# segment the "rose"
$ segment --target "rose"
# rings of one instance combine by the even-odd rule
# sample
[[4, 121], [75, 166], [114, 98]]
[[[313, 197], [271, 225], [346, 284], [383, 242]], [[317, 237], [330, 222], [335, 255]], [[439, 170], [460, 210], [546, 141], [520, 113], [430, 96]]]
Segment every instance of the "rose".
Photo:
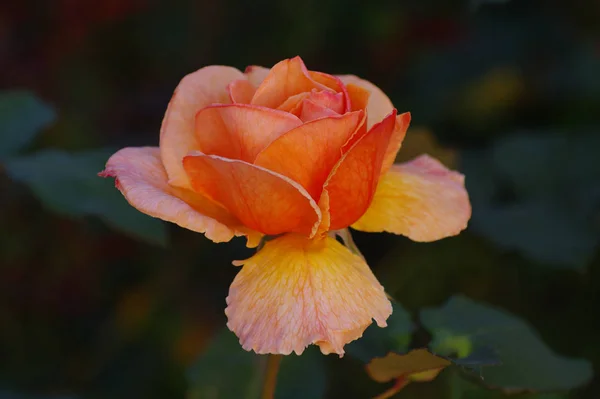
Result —
[[202, 233], [215, 242], [229, 241], [233, 236], [246, 236], [249, 247], [257, 246], [263, 236], [276, 236], [248, 260], [234, 263], [243, 266], [231, 286], [226, 311], [229, 328], [237, 334], [243, 347], [261, 353], [301, 353], [308, 344], [318, 344], [322, 352], [344, 354], [343, 345], [360, 337], [373, 318], [382, 327], [393, 310], [382, 288], [363, 259], [335, 240], [331, 235], [349, 226], [364, 231], [386, 231], [407, 236], [415, 241], [431, 241], [457, 234], [465, 228], [471, 212], [462, 174], [450, 171], [427, 155], [401, 165], [393, 165], [410, 120], [410, 113], [398, 115], [389, 99], [375, 85], [354, 76], [335, 76], [307, 70], [300, 57], [278, 62], [273, 68], [249, 67], [244, 74], [231, 67], [209, 66], [185, 77], [177, 87], [163, 120], [159, 147], [125, 148], [110, 157], [102, 176], [115, 176], [116, 184], [131, 205], [145, 213]]

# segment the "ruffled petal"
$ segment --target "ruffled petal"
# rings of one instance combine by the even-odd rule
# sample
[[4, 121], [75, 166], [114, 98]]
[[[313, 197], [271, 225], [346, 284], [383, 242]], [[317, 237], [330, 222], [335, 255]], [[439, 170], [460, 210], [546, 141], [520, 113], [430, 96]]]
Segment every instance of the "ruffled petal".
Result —
[[335, 93], [327, 91], [318, 92], [314, 90], [302, 101], [302, 108], [299, 116], [302, 121], [306, 122], [325, 117], [342, 114], [345, 110], [344, 97], [342, 93]]
[[327, 191], [330, 211], [330, 230], [337, 230], [347, 227], [358, 220], [369, 207], [379, 180], [380, 172], [386, 151], [396, 126], [396, 112], [394, 109], [383, 121], [375, 125], [363, 136], [359, 138], [343, 156], [333, 170], [325, 183], [323, 191]]
[[115, 177], [116, 185], [131, 205], [140, 211], [154, 217], [168, 221], [193, 231], [203, 233], [211, 240], [215, 242], [228, 242], [234, 236], [246, 235], [248, 239], [248, 247], [257, 247], [262, 235], [242, 226], [238, 220], [223, 208], [215, 204], [204, 197], [188, 190], [170, 186], [167, 182], [167, 175], [160, 158], [160, 150], [156, 147], [141, 147], [139, 148], [124, 148], [110, 157], [101, 176], [108, 177]]
[[264, 247], [248, 260], [233, 263], [243, 266], [231, 285], [225, 312], [228, 318], [228, 326], [238, 337], [243, 348], [258, 353], [289, 354], [293, 351], [300, 355], [309, 344], [317, 344], [324, 354], [336, 353], [342, 356], [344, 352], [344, 345], [360, 337], [373, 320], [381, 327], [385, 327], [387, 319], [393, 311], [384, 291], [364, 260], [330, 237], [326, 237], [321, 240], [311, 240], [295, 235], [285, 235], [266, 243]]
[[456, 235], [465, 229], [471, 216], [471, 207], [467, 191], [464, 186], [464, 175], [448, 169], [438, 161], [426, 155], [422, 155], [414, 160], [403, 164], [395, 165], [382, 177], [371, 205], [367, 211], [352, 227], [358, 230], [372, 232], [380, 232], [385, 231], [406, 236], [414, 241], [429, 242]]
[[337, 77], [346, 85], [352, 84], [366, 89], [370, 94], [367, 106], [367, 124], [368, 128], [379, 122], [394, 109], [393, 105], [389, 98], [384, 93], [382, 90], [372, 83], [353, 75], [342, 75]]
[[256, 89], [247, 79], [241, 79], [232, 81], [227, 87], [227, 89], [231, 103], [249, 104], [256, 90]]
[[310, 77], [317, 82], [329, 88], [338, 93], [342, 94], [344, 108], [343, 112], [351, 112], [351, 103], [349, 95], [346, 86], [339, 77], [321, 72], [313, 71], [309, 71]]
[[313, 89], [322, 90], [331, 90], [328, 87], [317, 82], [311, 78], [307, 69], [300, 57], [283, 60], [274, 66], [256, 91], [250, 104], [264, 106], [271, 108], [276, 108], [291, 96], [305, 92], [309, 92]]
[[267, 108], [242, 104], [233, 104], [229, 105], [215, 105], [204, 108], [196, 114], [196, 134], [199, 147], [201, 151], [207, 154], [253, 162], [257, 154], [278, 137], [282, 134], [302, 124], [301, 120], [295, 116], [285, 112]]
[[275, 235], [288, 232], [295, 232], [310, 236], [315, 233], [321, 218], [320, 209], [303, 187], [288, 178], [267, 169], [238, 160], [234, 160], [196, 152], [184, 158], [183, 164], [189, 176], [193, 189], [222, 205], [240, 220], [245, 226], [268, 235]]
[[282, 135], [274, 141], [256, 157], [255, 164], [290, 178], [304, 187], [311, 197], [317, 199], [320, 195], [324, 183], [332, 169], [342, 156], [341, 148], [357, 129], [363, 115], [362, 111], [319, 119], [306, 123]]
[[229, 96], [226, 89], [229, 83], [238, 79], [245, 79], [245, 75], [235, 68], [224, 66], [208, 66], [184, 77], [176, 88], [163, 119], [160, 136], [160, 146], [161, 158], [169, 178], [169, 184], [189, 189], [189, 182], [182, 165], [182, 158], [192, 150], [200, 150], [194, 131], [195, 127], [195, 114], [202, 108], [214, 103], [230, 103]]

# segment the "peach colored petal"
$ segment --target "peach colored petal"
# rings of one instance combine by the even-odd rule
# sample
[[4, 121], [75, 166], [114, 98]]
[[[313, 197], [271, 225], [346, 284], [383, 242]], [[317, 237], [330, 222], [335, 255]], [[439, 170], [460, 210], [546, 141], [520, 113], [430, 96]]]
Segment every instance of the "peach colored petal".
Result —
[[204, 153], [234, 159], [239, 159], [249, 162], [253, 162], [257, 154], [278, 137], [282, 134], [302, 124], [301, 120], [292, 114], [268, 108], [241, 104], [231, 104], [229, 105], [213, 105], [200, 110], [196, 116], [196, 134], [200, 150]]
[[248, 80], [253, 86], [258, 87], [264, 80], [268, 75], [271, 69], [260, 66], [252, 65], [245, 68], [245, 74]]
[[302, 353], [309, 344], [317, 344], [324, 354], [336, 353], [342, 356], [344, 352], [344, 345], [362, 336], [365, 329], [375, 320], [378, 326], [385, 327], [387, 319], [392, 312], [391, 304], [381, 286], [363, 259], [356, 255], [329, 236], [319, 240], [312, 240], [296, 235], [285, 235], [269, 242], [251, 258], [234, 264], [243, 266], [231, 285], [225, 312], [228, 318], [228, 326], [238, 337], [243, 348], [261, 354], [269, 353], [278, 354]]
[[300, 114], [300, 118], [304, 123], [309, 122], [317, 119], [329, 117], [334, 116], [339, 116], [339, 113], [337, 113], [331, 109], [324, 106], [316, 103], [311, 100], [307, 99], [303, 101], [301, 110]]
[[366, 89], [370, 94], [370, 95], [367, 107], [367, 124], [368, 128], [380, 121], [394, 109], [393, 105], [389, 98], [384, 93], [384, 92], [371, 82], [364, 80], [353, 75], [342, 75], [337, 77], [346, 85], [352, 84]]
[[276, 108], [283, 111], [289, 112], [299, 117], [302, 106], [303, 100], [307, 98], [311, 94], [308, 92], [304, 92], [299, 94], [292, 96], [285, 100], [281, 105]]
[[192, 150], [199, 150], [198, 142], [194, 134], [195, 124], [195, 116], [198, 110], [213, 103], [229, 103], [229, 98], [226, 88], [228, 84], [234, 80], [245, 79], [245, 75], [234, 68], [223, 66], [208, 66], [186, 76], [181, 81], [175, 90], [163, 119], [160, 135], [160, 144], [161, 158], [169, 178], [169, 184], [189, 189], [189, 183], [181, 162], [184, 156]]
[[381, 172], [382, 174], [386, 173], [395, 161], [397, 154], [401, 147], [403, 141], [406, 135], [407, 130], [410, 124], [411, 117], [411, 113], [405, 112], [407, 113], [400, 114], [396, 119], [396, 124], [385, 155], [382, 166]]
[[303, 62], [300, 57], [283, 60], [274, 66], [270, 71], [268, 75], [257, 89], [250, 104], [264, 106], [271, 108], [276, 108], [282, 104], [285, 100], [291, 96], [305, 92], [309, 92], [313, 89], [324, 90], [332, 90], [327, 87], [317, 82], [311, 78]]
[[345, 107], [343, 93], [334, 93], [330, 91], [318, 91], [314, 89], [310, 92], [304, 92], [290, 97], [279, 106], [278, 109], [291, 113], [299, 117], [304, 122], [306, 122], [323, 117], [344, 113]]
[[255, 164], [290, 178], [304, 187], [312, 198], [318, 199], [324, 183], [332, 169], [342, 156], [341, 148], [356, 130], [364, 112], [356, 112], [319, 119], [306, 123], [282, 135], [268, 146], [256, 157]]
[[288, 232], [294, 232], [309, 235], [314, 234], [320, 222], [321, 216], [319, 208], [307, 192], [297, 183], [284, 176], [258, 166], [244, 162], [196, 152], [184, 158], [183, 164], [189, 176], [194, 190], [221, 204], [240, 220], [245, 226], [268, 235], [275, 235]]
[[227, 87], [228, 94], [231, 102], [234, 103], [249, 104], [256, 90], [256, 89], [247, 79], [241, 79], [232, 81]]
[[344, 108], [342, 112], [351, 112], [351, 103], [349, 95], [346, 86], [339, 77], [320, 72], [310, 71], [309, 74], [312, 79], [321, 84], [328, 87], [334, 91], [342, 94]]
[[373, 126], [369, 132], [358, 140], [343, 156], [333, 170], [325, 183], [323, 191], [327, 190], [328, 194], [330, 213], [330, 230], [336, 230], [345, 228], [358, 220], [368, 208], [372, 200], [379, 179], [381, 167], [387, 147], [395, 129], [396, 121], [396, 113], [394, 109], [383, 121]]
[[464, 186], [464, 176], [460, 173], [449, 170], [438, 161], [426, 155], [422, 155], [414, 160], [403, 164], [395, 165], [382, 177], [371, 205], [367, 211], [352, 227], [358, 230], [372, 232], [380, 232], [385, 231], [406, 236], [415, 241], [428, 242], [456, 235], [466, 228], [471, 215], [471, 207], [467, 191]]
[[130, 204], [140, 211], [154, 217], [168, 221], [193, 231], [203, 233], [214, 242], [227, 242], [234, 236], [246, 235], [248, 239], [248, 246], [253, 247], [257, 246], [262, 234], [241, 226], [239, 221], [223, 208], [215, 204], [206, 198], [188, 190], [170, 186], [167, 182], [167, 175], [160, 158], [160, 150], [156, 147], [142, 147], [138, 148], [125, 148], [112, 155], [106, 165], [106, 169], [100, 175], [115, 177], [117, 187], [122, 193]]

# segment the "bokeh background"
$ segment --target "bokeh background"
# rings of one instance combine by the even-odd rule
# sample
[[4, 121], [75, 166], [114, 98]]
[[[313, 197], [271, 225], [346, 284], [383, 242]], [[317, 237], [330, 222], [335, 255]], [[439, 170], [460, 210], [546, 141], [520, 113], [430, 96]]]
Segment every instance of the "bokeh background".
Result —
[[[399, 162], [427, 152], [465, 174], [474, 212], [468, 230], [458, 237], [421, 245], [393, 235], [354, 233], [355, 241], [385, 287], [413, 319], [411, 347], [424, 346], [435, 333], [417, 318], [423, 309], [441, 307], [457, 294], [520, 319], [549, 352], [529, 351], [535, 346], [509, 332], [495, 332], [519, 357], [508, 374], [525, 380], [517, 389], [484, 390], [486, 378], [471, 377], [468, 389], [456, 383], [456, 371], [444, 371], [434, 382], [408, 385], [397, 398], [499, 398], [527, 386], [529, 375], [539, 373], [536, 387], [551, 393], [520, 393], [521, 398], [600, 398], [600, 378], [592, 375], [591, 366], [600, 369], [600, 159], [600, 3], [596, 0], [347, 1], [121, 0], [19, 0], [0, 4], [0, 340], [0, 398], [230, 398], [219, 391], [203, 391], [199, 384], [244, 385], [238, 366], [249, 359], [235, 346], [215, 349], [214, 338], [224, 328], [225, 295], [237, 270], [229, 262], [250, 255], [241, 239], [217, 246], [200, 235], [136, 214], [108, 181], [95, 177], [112, 151], [125, 146], [157, 145], [160, 123], [173, 90], [184, 75], [208, 64], [270, 66], [282, 59], [300, 54], [310, 69], [334, 73], [352, 73], [372, 81], [385, 91], [400, 111], [412, 111], [413, 120]], [[390, 387], [371, 380], [357, 358], [308, 355], [320, 363], [290, 374], [296, 398], [369, 398]], [[576, 363], [553, 364], [555, 357], [580, 358]], [[452, 316], [457, 323], [473, 316], [459, 311]], [[301, 395], [301, 388], [315, 385], [315, 393]]]

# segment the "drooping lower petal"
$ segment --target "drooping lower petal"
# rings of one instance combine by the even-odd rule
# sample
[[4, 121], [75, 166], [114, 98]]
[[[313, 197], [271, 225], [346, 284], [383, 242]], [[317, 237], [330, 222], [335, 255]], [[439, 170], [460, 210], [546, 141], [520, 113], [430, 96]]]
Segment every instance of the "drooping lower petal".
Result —
[[143, 213], [174, 223], [184, 228], [203, 233], [214, 242], [227, 242], [235, 235], [246, 235], [248, 239], [248, 246], [253, 247], [257, 246], [262, 235], [245, 227], [232, 215], [224, 209], [210, 201], [206, 198], [188, 190], [170, 186], [167, 181], [168, 177], [160, 159], [160, 153], [157, 147], [124, 148], [114, 154], [107, 162], [105, 171], [100, 175], [115, 178], [117, 187], [122, 193], [130, 204]]
[[332, 238], [326, 237], [320, 240], [311, 240], [295, 235], [285, 235], [269, 242], [251, 258], [234, 264], [243, 265], [233, 282], [230, 289], [225, 312], [228, 318], [228, 326], [238, 337], [244, 349], [253, 350], [257, 353], [289, 354], [293, 351], [300, 355], [309, 344], [317, 344], [324, 354], [332, 353], [344, 354], [344, 345], [362, 336], [363, 331], [375, 320], [380, 327], [386, 327], [386, 320], [392, 312], [392, 307], [383, 289], [363, 259], [356, 255]]
[[429, 242], [456, 235], [466, 227], [471, 215], [471, 207], [467, 192], [464, 186], [464, 176], [448, 169], [438, 161], [424, 154], [410, 162], [393, 166], [381, 179], [371, 205], [367, 211], [352, 227], [358, 230], [372, 232], [380, 232], [385, 231], [406, 236], [415, 241]]
[[366, 89], [370, 94], [367, 106], [367, 124], [368, 128], [372, 127], [375, 123], [382, 121], [384, 117], [390, 113], [394, 108], [392, 103], [382, 90], [372, 83], [353, 75], [341, 75], [337, 77], [346, 85], [352, 84]]
[[317, 82], [311, 78], [307, 69], [300, 57], [284, 60], [275, 65], [257, 89], [250, 104], [264, 106], [271, 108], [276, 108], [284, 102], [288, 97], [305, 92], [309, 92], [313, 89], [324, 90], [331, 90], [328, 87]]
[[171, 185], [185, 188], [189, 188], [189, 181], [181, 163], [183, 158], [188, 152], [201, 149], [194, 134], [196, 113], [201, 109], [213, 103], [229, 103], [230, 99], [226, 89], [230, 82], [240, 79], [245, 79], [245, 75], [235, 68], [223, 66], [208, 66], [190, 74], [184, 77], [176, 88], [163, 119], [160, 135], [160, 146], [161, 158], [167, 173]]
[[248, 162], [253, 162], [257, 154], [280, 135], [302, 124], [302, 121], [292, 114], [272, 109], [242, 104], [232, 104], [228, 105], [215, 105], [204, 108], [196, 114], [196, 134], [200, 150], [204, 153], [234, 159], [239, 159]]
[[310, 236], [315, 232], [321, 219], [320, 209], [304, 188], [297, 183], [282, 175], [258, 166], [241, 161], [196, 152], [184, 158], [183, 164], [192, 184], [193, 189], [222, 205], [245, 225], [254, 230], [270, 235], [275, 235], [288, 232], [294, 232]]
[[353, 134], [362, 118], [362, 111], [340, 115], [311, 121], [285, 133], [275, 140], [256, 157], [255, 164], [288, 177], [303, 186], [313, 198], [318, 198], [324, 183], [332, 169], [342, 155], [341, 150], [342, 146]]
[[328, 192], [328, 196], [330, 212], [330, 230], [338, 230], [344, 228], [355, 222], [362, 216], [369, 206], [373, 197], [379, 179], [381, 167], [396, 123], [395, 109], [381, 122], [377, 124], [366, 134], [358, 139], [339, 161], [332, 171], [325, 184], [323, 190]]

